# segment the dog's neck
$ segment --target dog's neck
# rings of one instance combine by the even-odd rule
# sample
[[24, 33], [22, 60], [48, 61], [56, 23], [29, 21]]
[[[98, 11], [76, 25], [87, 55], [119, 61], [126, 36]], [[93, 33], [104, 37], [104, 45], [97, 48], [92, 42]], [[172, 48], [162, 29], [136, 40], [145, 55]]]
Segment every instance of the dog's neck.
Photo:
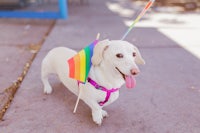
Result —
[[124, 83], [124, 81], [121, 75], [121, 74], [118, 73], [114, 68], [108, 67], [109, 66], [103, 63], [99, 64], [101, 65], [95, 66], [91, 66], [91, 71], [90, 69], [89, 77], [96, 81], [99, 84], [109, 89], [116, 88], [120, 88]]

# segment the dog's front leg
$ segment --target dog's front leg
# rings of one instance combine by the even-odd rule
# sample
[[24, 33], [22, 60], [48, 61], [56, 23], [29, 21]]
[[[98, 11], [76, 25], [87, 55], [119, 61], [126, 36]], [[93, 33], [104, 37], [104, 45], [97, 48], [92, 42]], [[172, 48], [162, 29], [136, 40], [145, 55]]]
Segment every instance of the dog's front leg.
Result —
[[85, 103], [91, 108], [93, 121], [97, 124], [100, 125], [101, 125], [103, 118], [104, 117], [108, 116], [106, 111], [102, 110], [102, 107], [95, 101], [91, 101], [91, 99], [89, 100], [84, 100]]

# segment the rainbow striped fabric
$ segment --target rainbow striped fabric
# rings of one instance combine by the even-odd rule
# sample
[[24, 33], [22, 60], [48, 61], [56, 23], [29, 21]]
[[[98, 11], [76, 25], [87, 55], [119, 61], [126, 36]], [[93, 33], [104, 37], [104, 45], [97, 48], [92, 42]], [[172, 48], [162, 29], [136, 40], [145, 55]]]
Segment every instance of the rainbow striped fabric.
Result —
[[80, 82], [85, 83], [87, 79], [91, 66], [92, 62], [91, 64], [91, 58], [93, 55], [93, 51], [94, 47], [98, 42], [98, 40], [96, 40], [88, 46], [83, 49], [74, 56], [68, 60], [69, 70], [69, 77], [72, 78], [73, 78], [79, 81]]

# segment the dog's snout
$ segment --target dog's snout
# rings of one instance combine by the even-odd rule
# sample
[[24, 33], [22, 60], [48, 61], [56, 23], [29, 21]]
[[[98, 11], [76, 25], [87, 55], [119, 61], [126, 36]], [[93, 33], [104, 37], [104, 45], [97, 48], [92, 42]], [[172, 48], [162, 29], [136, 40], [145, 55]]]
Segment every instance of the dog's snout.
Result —
[[133, 68], [131, 71], [132, 76], [133, 75], [137, 75], [140, 71], [139, 69]]

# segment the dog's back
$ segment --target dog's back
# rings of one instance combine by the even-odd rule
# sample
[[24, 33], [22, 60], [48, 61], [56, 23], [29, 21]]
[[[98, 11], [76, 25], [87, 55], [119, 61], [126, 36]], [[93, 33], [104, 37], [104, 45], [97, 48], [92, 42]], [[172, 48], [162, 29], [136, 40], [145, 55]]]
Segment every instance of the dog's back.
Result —
[[[76, 51], [73, 50], [68, 48], [62, 47], [57, 47], [48, 52], [48, 53], [44, 59], [43, 58], [41, 69], [41, 78], [44, 85], [44, 92], [48, 94], [52, 92], [52, 89], [48, 81], [48, 75], [51, 74], [57, 74], [60, 80], [69, 90], [76, 94], [77, 94], [77, 83], [75, 80], [71, 79], [68, 77], [69, 69], [67, 62], [67, 60], [76, 54]], [[75, 89], [72, 89], [73, 88]]]

